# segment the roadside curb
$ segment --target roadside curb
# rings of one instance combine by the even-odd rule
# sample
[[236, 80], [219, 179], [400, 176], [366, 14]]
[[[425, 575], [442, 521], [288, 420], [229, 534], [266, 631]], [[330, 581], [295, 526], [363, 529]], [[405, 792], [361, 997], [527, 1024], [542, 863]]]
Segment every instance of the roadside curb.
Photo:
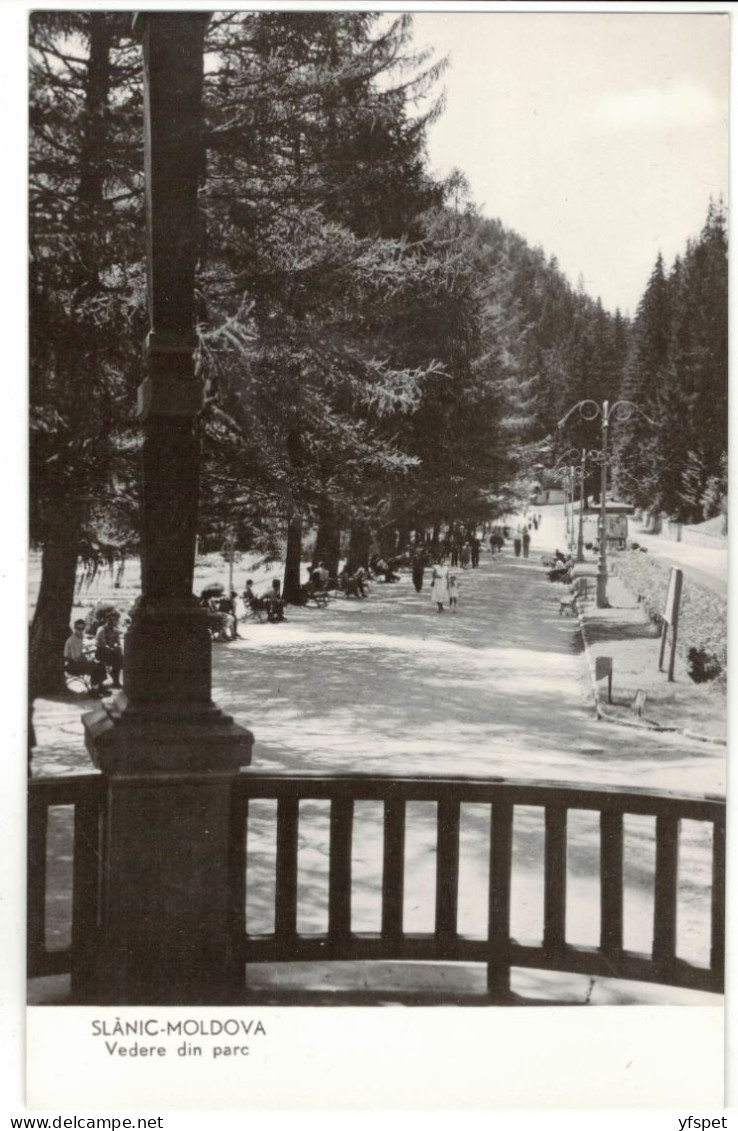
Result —
[[591, 682], [596, 717], [600, 721], [605, 721], [612, 724], [638, 730], [645, 730], [662, 733], [680, 734], [687, 738], [711, 745], [727, 747], [727, 739], [699, 734], [690, 730], [662, 725], [648, 720], [623, 719], [613, 713], [603, 701], [604, 693], [600, 684], [595, 677], [595, 666], [586, 629], [586, 618], [577, 601], [576, 610]]

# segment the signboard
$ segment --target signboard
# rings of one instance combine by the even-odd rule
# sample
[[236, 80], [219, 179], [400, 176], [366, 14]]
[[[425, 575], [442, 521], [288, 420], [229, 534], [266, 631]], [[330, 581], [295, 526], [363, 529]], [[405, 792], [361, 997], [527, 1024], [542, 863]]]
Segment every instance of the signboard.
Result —
[[671, 569], [664, 611], [661, 616], [663, 621], [659, 662], [659, 671], [663, 670], [663, 664], [667, 638], [669, 627], [671, 627], [671, 644], [668, 674], [668, 680], [673, 682], [679, 609], [683, 578], [683, 571], [672, 565]]
[[[607, 551], [626, 549], [628, 536], [628, 514], [624, 513], [625, 509], [614, 512], [608, 509], [606, 523]], [[585, 511], [583, 527], [585, 531], [585, 538], [599, 541], [601, 528], [601, 513], [593, 508]]]
[[628, 533], [628, 522], [626, 514], [607, 514], [606, 531], [607, 545], [608, 549], [625, 549]]

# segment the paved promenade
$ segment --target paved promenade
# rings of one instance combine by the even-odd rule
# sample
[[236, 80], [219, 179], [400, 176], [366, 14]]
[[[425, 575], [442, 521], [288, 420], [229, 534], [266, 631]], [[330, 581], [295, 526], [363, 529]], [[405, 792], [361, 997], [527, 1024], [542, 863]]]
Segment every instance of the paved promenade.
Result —
[[[395, 585], [373, 584], [365, 602], [338, 597], [325, 609], [289, 609], [286, 624], [245, 623], [242, 641], [214, 647], [214, 699], [256, 734], [253, 766], [273, 770], [368, 771], [401, 774], [462, 774], [671, 789], [683, 792], [720, 792], [725, 788], [724, 748], [695, 743], [681, 736], [634, 730], [597, 721], [577, 620], [559, 616], [558, 589], [547, 580], [538, 558], [546, 545], [544, 528], [529, 560], [483, 554], [479, 569], [460, 571], [459, 613], [437, 613], [427, 585], [416, 595], [407, 574]], [[597, 944], [599, 835], [593, 814], [582, 813], [571, 825], [568, 936], [574, 943]], [[542, 919], [541, 855], [543, 830], [539, 812], [529, 811], [516, 822], [513, 933], [522, 939], [539, 937]], [[626, 833], [626, 948], [649, 949], [651, 940], [653, 821], [633, 818]], [[81, 704], [38, 702], [35, 713], [39, 742], [34, 772], [57, 773], [90, 769], [82, 744]], [[411, 864], [405, 911], [407, 930], [425, 930], [431, 925], [433, 909], [435, 814], [417, 805], [407, 838]], [[484, 929], [483, 875], [488, 857], [488, 819], [466, 806], [462, 828], [464, 866], [460, 904], [460, 928], [471, 933]], [[704, 833], [698, 828], [690, 831], [690, 867], [680, 880], [685, 912], [679, 920], [684, 957], [703, 955], [706, 942], [701, 925], [708, 895]], [[316, 802], [313, 831], [301, 842], [301, 929], [321, 930], [326, 913], [324, 819]], [[364, 875], [354, 906], [354, 929], [374, 929], [376, 923], [381, 813], [368, 810], [357, 827], [356, 861]], [[269, 876], [273, 816], [267, 807], [250, 822], [250, 853], [265, 877]], [[250, 929], [270, 929], [271, 887], [266, 879], [260, 891], [250, 885]], [[620, 1000], [621, 989], [609, 987], [603, 1000]], [[572, 999], [593, 989], [584, 982]]]

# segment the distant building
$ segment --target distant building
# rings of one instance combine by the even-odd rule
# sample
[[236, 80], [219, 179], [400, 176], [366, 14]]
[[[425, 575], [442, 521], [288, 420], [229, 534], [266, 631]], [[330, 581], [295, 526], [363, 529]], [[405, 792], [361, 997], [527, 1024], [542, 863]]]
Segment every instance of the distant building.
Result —
[[552, 488], [539, 488], [533, 497], [532, 504], [537, 505], [562, 504], [565, 500], [565, 494], [563, 488], [558, 487]]

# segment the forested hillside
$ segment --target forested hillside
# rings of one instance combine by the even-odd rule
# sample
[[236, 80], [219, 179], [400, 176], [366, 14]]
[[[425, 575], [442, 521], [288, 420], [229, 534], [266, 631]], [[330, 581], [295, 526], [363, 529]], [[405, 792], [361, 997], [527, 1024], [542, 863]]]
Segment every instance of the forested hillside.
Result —
[[[620, 493], [641, 505], [693, 520], [719, 512], [727, 486], [727, 248], [724, 210], [712, 204], [703, 234], [668, 271], [659, 257], [632, 324], [571, 285], [555, 263], [497, 220], [484, 219], [469, 201], [461, 173], [441, 183], [428, 173], [425, 135], [441, 108], [443, 61], [414, 50], [410, 15], [388, 22], [366, 12], [252, 12], [215, 14], [208, 29], [198, 297], [198, 368], [206, 393], [201, 425], [204, 460], [199, 530], [201, 547], [221, 548], [226, 539], [286, 560], [285, 595], [297, 585], [304, 536], [313, 531], [316, 557], [364, 561], [373, 546], [390, 553], [417, 533], [493, 519], [527, 497], [538, 472], [573, 445], [599, 446], [598, 425], [579, 422], [562, 435], [556, 424], [578, 400], [629, 397], [655, 421], [618, 426], [613, 471]], [[61, 652], [79, 560], [92, 565], [136, 550], [136, 387], [143, 377], [140, 351], [145, 329], [141, 61], [124, 12], [35, 12], [31, 19], [30, 213], [31, 405], [31, 537], [43, 551], [43, 582], [31, 636], [38, 692], [59, 678], [41, 659]]]

